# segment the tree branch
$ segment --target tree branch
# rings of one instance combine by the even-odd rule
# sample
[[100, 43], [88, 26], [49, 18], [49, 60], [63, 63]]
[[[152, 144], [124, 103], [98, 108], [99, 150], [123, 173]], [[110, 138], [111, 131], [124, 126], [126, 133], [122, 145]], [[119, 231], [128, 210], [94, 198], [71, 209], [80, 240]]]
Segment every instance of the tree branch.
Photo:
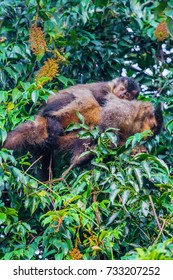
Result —
[[161, 227], [160, 223], [157, 216], [154, 205], [152, 198], [152, 197], [150, 194], [149, 197], [150, 202], [153, 212], [154, 217], [159, 230], [160, 230], [160, 234], [162, 234], [162, 236], [164, 239], [165, 240], [166, 239], [162, 231], [163, 231], [163, 227]]

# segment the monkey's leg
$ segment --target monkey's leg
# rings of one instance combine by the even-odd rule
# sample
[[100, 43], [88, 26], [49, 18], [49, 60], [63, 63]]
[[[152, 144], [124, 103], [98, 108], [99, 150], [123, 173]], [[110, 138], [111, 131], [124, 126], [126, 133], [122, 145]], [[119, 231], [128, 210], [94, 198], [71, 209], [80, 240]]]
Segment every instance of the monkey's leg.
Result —
[[57, 147], [60, 151], [65, 152], [70, 152], [72, 155], [72, 163], [69, 167], [63, 174], [60, 178], [53, 180], [48, 181], [49, 183], [53, 183], [58, 182], [64, 180], [64, 179], [71, 169], [76, 166], [80, 166], [86, 163], [92, 159], [93, 155], [94, 154], [89, 154], [82, 156], [80, 155], [86, 150], [86, 146], [91, 146], [91, 139], [80, 139], [78, 138], [76, 133], [69, 133], [69, 134], [62, 136], [59, 137], [57, 141]]

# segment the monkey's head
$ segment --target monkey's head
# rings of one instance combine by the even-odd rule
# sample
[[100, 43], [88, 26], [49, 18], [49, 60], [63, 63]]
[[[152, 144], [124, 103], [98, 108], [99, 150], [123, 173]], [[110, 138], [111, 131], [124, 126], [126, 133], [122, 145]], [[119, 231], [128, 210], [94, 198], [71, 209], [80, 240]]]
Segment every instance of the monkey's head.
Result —
[[139, 115], [136, 117], [140, 119], [141, 121], [141, 132], [146, 130], [150, 130], [153, 132], [153, 136], [159, 133], [163, 125], [163, 117], [161, 108], [161, 104], [159, 104], [155, 109], [154, 107], [151, 103], [147, 102], [143, 102], [141, 109], [140, 111], [139, 109]]
[[113, 83], [112, 88], [111, 90], [113, 94], [117, 96], [117, 97], [121, 99], [125, 99], [130, 100], [137, 99], [138, 96], [140, 91], [140, 88], [137, 82], [132, 78], [124, 77], [119, 77], [121, 78], [117, 78], [112, 81]]

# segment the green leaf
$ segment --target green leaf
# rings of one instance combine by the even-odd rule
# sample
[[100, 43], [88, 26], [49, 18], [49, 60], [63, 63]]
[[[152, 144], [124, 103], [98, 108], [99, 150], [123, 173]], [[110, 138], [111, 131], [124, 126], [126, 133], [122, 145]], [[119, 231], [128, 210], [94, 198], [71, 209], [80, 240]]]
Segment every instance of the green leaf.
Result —
[[110, 139], [111, 143], [113, 143], [116, 147], [117, 145], [117, 135], [115, 133], [111, 132], [106, 132], [106, 136]]
[[142, 167], [146, 173], [149, 180], [151, 177], [151, 168], [147, 161], [143, 161], [142, 163]]
[[164, 3], [163, 1], [155, 8], [154, 13], [155, 17], [158, 18], [163, 12], [167, 6], [166, 0]]
[[29, 206], [31, 213], [31, 215], [36, 211], [39, 204], [39, 201], [35, 198], [34, 197], [30, 203], [30, 206]]
[[7, 132], [5, 130], [1, 130], [0, 133], [2, 142], [4, 142], [7, 136]]
[[58, 80], [66, 86], [68, 85], [68, 80], [65, 76], [61, 76], [61, 75], [57, 77]]
[[130, 195], [130, 191], [129, 190], [125, 190], [122, 195], [122, 205], [124, 206], [128, 200]]
[[41, 54], [36, 55], [36, 58], [38, 62], [40, 62], [44, 55], [44, 53], [39, 53]]
[[7, 106], [7, 111], [10, 111], [14, 109], [14, 104], [11, 102], [9, 102]]
[[172, 134], [173, 128], [173, 119], [169, 121], [166, 125], [166, 127], [170, 134], [171, 132]]
[[106, 164], [98, 164], [94, 162], [92, 164], [95, 166], [102, 168], [108, 171], [109, 171], [109, 169]]
[[166, 21], [166, 25], [169, 33], [173, 36], [173, 18], [167, 17]]
[[157, 164], [166, 174], [168, 177], [169, 175], [169, 169], [166, 163], [161, 159], [160, 159], [157, 157], [153, 155], [145, 154], [139, 154], [134, 157], [137, 160], [145, 160], [152, 161], [152, 162]]
[[8, 91], [0, 91], [0, 104], [2, 102], [6, 102], [8, 99]]
[[121, 211], [118, 211], [114, 213], [109, 217], [108, 222], [106, 225], [107, 226], [111, 224], [111, 223], [115, 221], [115, 220], [118, 216], [120, 212]]
[[65, 202], [66, 206], [73, 202], [74, 201], [75, 201], [81, 198], [81, 195], [77, 195], [73, 196], [73, 197], [69, 199]]
[[165, 12], [165, 15], [170, 18], [173, 19], [173, 10], [169, 10]]
[[67, 132], [74, 131], [72, 130], [77, 130], [81, 128], [81, 125], [78, 123], [74, 124], [67, 125], [69, 126], [64, 130]]
[[145, 217], [147, 217], [149, 212], [149, 204], [144, 201], [142, 201], [142, 206], [141, 204], [142, 208], [142, 211]]
[[[52, 219], [54, 216], [50, 216], [46, 218], [42, 221], [43, 226], [44, 226], [51, 223], [52, 221]], [[55, 219], [56, 217], [57, 219], [57, 215], [55, 215]]]
[[7, 217], [6, 214], [2, 213], [0, 213], [0, 224], [3, 224], [6, 220]]
[[173, 8], [173, 0], [168, 0], [170, 1], [166, 1], [169, 7]]
[[134, 168], [134, 172], [137, 180], [140, 187], [141, 189], [143, 187], [143, 183], [141, 170], [138, 168]]
[[36, 103], [38, 99], [39, 95], [39, 91], [38, 90], [34, 90], [31, 95], [31, 96], [33, 103]]
[[20, 91], [16, 88], [14, 88], [12, 92], [12, 99], [13, 103], [19, 99], [22, 95], [21, 91]]
[[101, 175], [101, 174], [100, 170], [94, 169], [94, 180], [96, 183], [99, 179]]
[[76, 112], [76, 114], [79, 119], [82, 123], [83, 125], [85, 122], [84, 117], [78, 112]]
[[7, 235], [13, 226], [12, 225], [8, 225], [4, 230], [4, 234]]

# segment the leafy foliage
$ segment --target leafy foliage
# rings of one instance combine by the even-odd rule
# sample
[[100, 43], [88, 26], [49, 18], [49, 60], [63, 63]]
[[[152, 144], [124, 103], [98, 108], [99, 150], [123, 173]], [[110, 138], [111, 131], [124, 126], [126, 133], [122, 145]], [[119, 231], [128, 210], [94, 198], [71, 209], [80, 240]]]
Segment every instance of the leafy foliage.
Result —
[[[61, 182], [54, 180], [49, 183], [40, 182], [37, 178], [39, 163], [33, 167], [30, 153], [18, 154], [1, 148], [0, 156], [0, 259], [173, 259], [172, 241], [173, 223], [173, 163], [172, 144], [173, 122], [172, 113], [173, 107], [172, 68], [171, 63], [173, 54], [171, 40], [172, 32], [171, 27], [173, 6], [171, 1], [144, 1], [140, 0], [126, 1], [99, 0], [95, 1], [71, 1], [67, 0], [55, 1], [41, 0], [37, 1], [3, 0], [0, 8], [1, 26], [0, 49], [0, 86], [0, 134], [2, 143], [8, 132], [25, 120], [32, 119], [38, 108], [45, 103], [49, 95], [58, 89], [76, 83], [107, 80], [123, 74], [134, 77], [142, 86], [141, 100], [149, 100], [155, 103], [162, 102], [165, 123], [163, 131], [150, 141], [143, 140], [150, 132], [134, 135], [128, 139], [125, 146], [116, 147], [116, 137], [112, 128], [101, 134], [96, 127], [91, 132], [86, 125], [82, 116], [78, 115], [80, 124], [67, 128], [70, 130], [81, 127], [80, 138], [92, 137], [98, 142], [93, 151], [87, 149], [86, 153], [93, 153], [94, 157], [91, 164], [82, 168], [73, 168]], [[40, 56], [32, 52], [29, 37], [31, 27], [36, 23], [48, 47]], [[163, 43], [155, 39], [154, 32], [159, 23], [166, 20], [168, 35]], [[44, 70], [44, 65], [56, 57], [58, 65], [51, 80]], [[69, 163], [66, 157], [61, 156], [61, 160], [57, 165], [57, 177], [67, 169]], [[150, 153], [133, 155], [132, 148], [139, 144], [145, 145]], [[37, 81], [41, 68], [44, 73]], [[110, 143], [114, 144], [114, 148], [110, 150]]]

